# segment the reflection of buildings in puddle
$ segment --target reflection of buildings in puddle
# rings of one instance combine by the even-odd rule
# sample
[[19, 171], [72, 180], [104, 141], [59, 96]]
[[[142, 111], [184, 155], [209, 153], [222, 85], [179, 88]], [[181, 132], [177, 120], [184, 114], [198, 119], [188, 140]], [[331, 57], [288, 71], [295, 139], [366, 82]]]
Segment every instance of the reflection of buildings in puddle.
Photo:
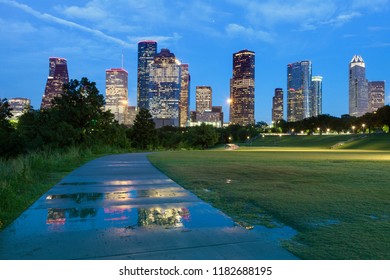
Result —
[[53, 194], [46, 197], [47, 200], [64, 199], [71, 199], [80, 204], [84, 202], [100, 200], [106, 199], [107, 200], [121, 200], [133, 198], [142, 198], [173, 197], [177, 197], [186, 195], [185, 192], [179, 191], [175, 188], [171, 187], [172, 188], [154, 189], [136, 190], [122, 191], [103, 193], [84, 193], [62, 194]]
[[115, 207], [105, 208], [103, 209], [104, 215], [104, 221], [118, 221], [125, 220], [129, 219], [130, 213], [134, 209], [130, 206], [117, 206]]
[[183, 227], [183, 220], [189, 220], [190, 216], [189, 210], [186, 208], [165, 208], [167, 209], [157, 207], [148, 209], [142, 208], [138, 209], [138, 226], [143, 227], [157, 226], [168, 227]]
[[103, 198], [103, 193], [76, 193], [72, 194], [59, 194], [49, 195], [45, 198], [48, 200], [63, 199], [71, 199], [78, 203], [80, 203], [88, 201], [93, 201], [98, 200]]
[[97, 215], [97, 209], [93, 208], [84, 208], [80, 209], [74, 208], [65, 209], [55, 208], [49, 208], [48, 211], [46, 222], [46, 224], [65, 224], [66, 220], [71, 219], [78, 219], [76, 218], [84, 219], [94, 217]]

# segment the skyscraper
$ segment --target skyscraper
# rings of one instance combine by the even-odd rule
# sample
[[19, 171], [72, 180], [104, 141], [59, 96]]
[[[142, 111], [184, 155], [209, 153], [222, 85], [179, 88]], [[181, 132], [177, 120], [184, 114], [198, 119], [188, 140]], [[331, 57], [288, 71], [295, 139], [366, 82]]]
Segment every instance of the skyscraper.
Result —
[[230, 81], [230, 123], [235, 124], [246, 125], [255, 123], [254, 114], [255, 92], [255, 52], [247, 50], [243, 50], [233, 54], [233, 76]]
[[311, 102], [310, 111], [310, 116], [312, 117], [316, 117], [322, 114], [322, 83], [323, 77], [321, 76], [313, 76], [312, 78], [311, 91], [310, 98]]
[[310, 110], [311, 106], [310, 101], [310, 92], [312, 77], [312, 65], [311, 61], [302, 61], [288, 64], [287, 69], [288, 77], [287, 88], [288, 92], [287, 101], [287, 120], [290, 122], [298, 121], [310, 117]]
[[372, 81], [368, 83], [369, 93], [369, 95], [368, 112], [374, 112], [385, 105], [385, 81]]
[[366, 73], [365, 64], [361, 56], [355, 55], [352, 59], [349, 65], [349, 115], [358, 117], [364, 115], [368, 110], [368, 82], [366, 78]]
[[41, 109], [45, 109], [50, 108], [55, 97], [59, 96], [63, 94], [63, 85], [69, 83], [69, 79], [67, 65], [67, 60], [63, 58], [51, 57], [49, 59], [49, 74], [46, 85], [44, 94], [42, 98]]
[[284, 100], [283, 95], [284, 93], [282, 88], [276, 88], [274, 93], [272, 109], [272, 120], [275, 124], [278, 120], [282, 120], [284, 116], [283, 112], [284, 108], [283, 104]]
[[125, 69], [119, 68], [114, 68], [106, 70], [106, 103], [105, 108], [115, 115], [115, 119], [121, 124], [128, 124], [128, 117], [127, 119], [128, 111], [128, 73]]
[[31, 100], [26, 98], [12, 98], [8, 101], [10, 109], [12, 109], [11, 114], [12, 112], [12, 118], [10, 119], [17, 119], [23, 114], [29, 110], [31, 102]]
[[203, 113], [206, 111], [211, 111], [212, 109], [212, 88], [209, 86], [196, 86], [196, 110], [197, 114], [199, 113]]
[[190, 88], [190, 82], [189, 65], [187, 64], [181, 64], [181, 81], [180, 102], [180, 127], [184, 127], [186, 126], [188, 121], [189, 121], [189, 114]]
[[149, 76], [150, 70], [149, 68], [154, 59], [157, 52], [157, 42], [153, 41], [142, 41], [138, 43], [138, 59], [137, 82], [137, 104], [138, 108], [148, 108], [149, 95]]
[[149, 110], [155, 123], [157, 128], [164, 126], [179, 126], [179, 108], [181, 84], [181, 69], [180, 62], [176, 59], [174, 54], [167, 49], [161, 49], [161, 52], [156, 55], [153, 62], [150, 66], [149, 99]]

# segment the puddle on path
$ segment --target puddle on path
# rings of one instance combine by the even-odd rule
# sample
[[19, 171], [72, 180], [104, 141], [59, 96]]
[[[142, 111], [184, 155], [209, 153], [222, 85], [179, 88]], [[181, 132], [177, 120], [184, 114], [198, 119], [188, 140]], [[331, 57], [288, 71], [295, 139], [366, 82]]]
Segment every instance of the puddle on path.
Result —
[[139, 228], [162, 229], [170, 229], [177, 228], [188, 229], [210, 227], [233, 227], [234, 224], [232, 220], [206, 204], [188, 205], [183, 204], [179, 205], [144, 207], [133, 208], [132, 206], [116, 206], [104, 208], [51, 208], [47, 209], [47, 216], [45, 221], [49, 231], [82, 230], [111, 227], [124, 228], [132, 230]]
[[180, 197], [188, 195], [185, 191], [177, 188], [172, 187], [172, 188], [153, 189], [135, 190], [135, 189], [127, 191], [108, 192], [104, 193], [94, 192], [89, 193], [87, 192], [74, 193], [60, 194], [53, 194], [46, 196], [46, 200], [66, 199], [70, 199], [76, 201], [74, 202], [81, 203], [90, 201], [105, 200], [120, 200], [140, 198], [153, 198]]
[[57, 184], [60, 186], [73, 186], [94, 185], [100, 185], [121, 186], [143, 185], [149, 185], [168, 184], [174, 182], [170, 179], [151, 179], [147, 177], [149, 176], [144, 176], [145, 178], [141, 177], [133, 180], [112, 180], [106, 181], [108, 180], [100, 181], [88, 181], [89, 177], [81, 177], [78, 179], [83, 181], [72, 181], [64, 182]]

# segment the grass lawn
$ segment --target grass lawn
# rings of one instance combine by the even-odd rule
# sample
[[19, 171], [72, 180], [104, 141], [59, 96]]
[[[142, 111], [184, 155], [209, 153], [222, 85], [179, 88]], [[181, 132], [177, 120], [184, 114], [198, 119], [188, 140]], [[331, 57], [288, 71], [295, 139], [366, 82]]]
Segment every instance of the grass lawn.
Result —
[[151, 154], [149, 157], [152, 163], [174, 180], [238, 221], [254, 224], [266, 224], [270, 226], [278, 226], [273, 222], [280, 222], [292, 227], [299, 232], [293, 240], [285, 242], [284, 246], [293, 253], [304, 259], [390, 259], [390, 151], [337, 150], [300, 148], [248, 148], [232, 151], [221, 150], [166, 152]]
[[339, 149], [357, 149], [380, 150], [390, 150], [390, 134], [386, 134], [334, 134], [313, 135], [309, 136], [305, 135], [285, 135], [281, 136], [275, 135], [267, 135], [264, 137], [260, 137], [250, 143], [240, 144], [240, 146], [259, 147], [292, 147], [328, 149], [337, 144], [343, 142], [344, 144], [337, 147]]

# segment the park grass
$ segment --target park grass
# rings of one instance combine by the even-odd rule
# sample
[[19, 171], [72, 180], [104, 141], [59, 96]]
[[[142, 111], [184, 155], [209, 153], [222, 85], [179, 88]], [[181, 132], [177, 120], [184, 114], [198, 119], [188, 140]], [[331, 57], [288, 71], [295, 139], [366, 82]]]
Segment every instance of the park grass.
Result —
[[[287, 147], [294, 148], [292, 147], [327, 149], [334, 148], [336, 145], [338, 149], [357, 149], [380, 150], [390, 150], [390, 134], [386, 134], [341, 134], [305, 135], [265, 135], [264, 137], [260, 137], [251, 142], [239, 144], [240, 146], [259, 147]], [[343, 145], [338, 146], [341, 142]]]
[[93, 159], [108, 154], [124, 152], [124, 150], [104, 146], [104, 147], [83, 148], [75, 147], [69, 148], [62, 150], [49, 150], [31, 153], [19, 156], [17, 158], [6, 160], [0, 160], [0, 230], [6, 227], [34, 202], [48, 190], [52, 187], [65, 176], [76, 168]]
[[237, 221], [254, 225], [261, 224], [272, 226], [282, 223], [294, 228], [299, 232], [294, 238], [283, 243], [286, 248], [299, 257], [305, 259], [390, 259], [390, 151], [331, 150], [300, 148], [249, 148], [241, 149], [234, 151], [188, 151], [156, 153], [149, 156], [152, 163], [174, 180], [200, 197], [223, 211]]

